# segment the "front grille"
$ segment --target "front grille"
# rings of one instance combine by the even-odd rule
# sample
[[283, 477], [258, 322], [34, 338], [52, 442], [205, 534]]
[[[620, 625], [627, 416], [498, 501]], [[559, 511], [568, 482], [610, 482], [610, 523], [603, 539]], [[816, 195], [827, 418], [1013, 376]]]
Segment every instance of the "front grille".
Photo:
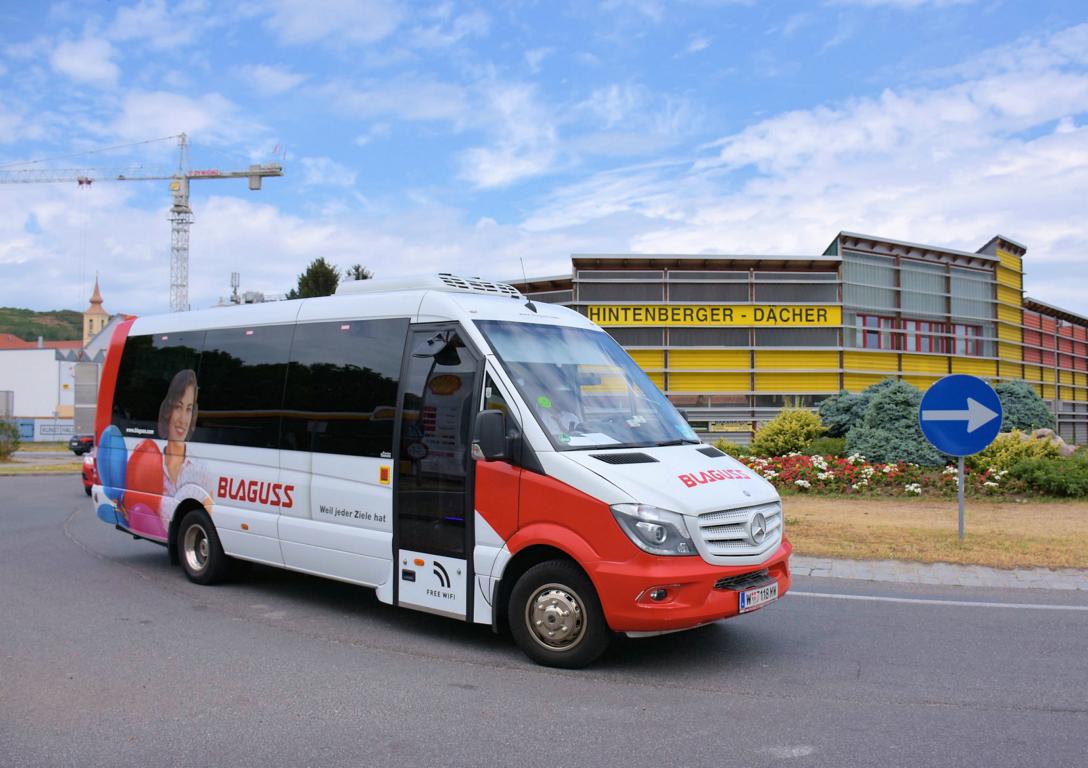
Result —
[[592, 457], [606, 463], [616, 465], [633, 464], [658, 463], [658, 459], [645, 453], [637, 452], [632, 453], [618, 453], [592, 454]]
[[714, 589], [725, 590], [741, 591], [746, 589], [764, 585], [770, 581], [769, 572], [766, 568], [759, 571], [743, 575], [719, 579], [714, 585]]
[[[768, 503], [746, 507], [708, 512], [698, 516], [698, 532], [703, 545], [703, 551], [710, 561], [719, 564], [726, 564], [736, 559], [762, 556], [774, 550], [780, 544], [782, 537], [782, 517], [781, 502]], [[766, 526], [766, 535], [762, 542], [754, 544], [749, 537], [750, 525], [756, 514], [763, 514]]]

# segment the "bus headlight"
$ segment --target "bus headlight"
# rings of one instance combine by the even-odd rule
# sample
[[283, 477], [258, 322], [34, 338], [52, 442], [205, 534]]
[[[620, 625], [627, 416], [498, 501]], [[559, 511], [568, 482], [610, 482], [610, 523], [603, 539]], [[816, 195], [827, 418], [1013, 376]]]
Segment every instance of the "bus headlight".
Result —
[[612, 505], [610, 508], [619, 525], [634, 543], [646, 552], [659, 555], [676, 555], [683, 556], [696, 555], [697, 551], [688, 531], [684, 517], [677, 513], [648, 505], [629, 503]]

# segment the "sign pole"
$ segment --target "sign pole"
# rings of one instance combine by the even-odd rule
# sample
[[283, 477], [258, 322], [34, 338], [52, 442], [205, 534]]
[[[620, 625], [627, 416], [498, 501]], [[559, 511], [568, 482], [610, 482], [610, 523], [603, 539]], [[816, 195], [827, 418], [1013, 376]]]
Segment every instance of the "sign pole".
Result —
[[965, 465], [964, 456], [958, 457], [958, 493], [959, 515], [959, 541], [963, 543], [965, 532], [965, 490], [964, 492], [965, 479], [964, 474], [965, 470], [964, 465]]

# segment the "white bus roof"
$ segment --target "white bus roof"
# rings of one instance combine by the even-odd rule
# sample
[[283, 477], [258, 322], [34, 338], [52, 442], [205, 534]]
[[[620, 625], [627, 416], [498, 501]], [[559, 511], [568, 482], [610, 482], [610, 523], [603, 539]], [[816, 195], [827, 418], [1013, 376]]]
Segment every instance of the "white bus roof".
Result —
[[407, 317], [413, 322], [468, 321], [487, 319], [542, 323], [595, 328], [585, 317], [567, 308], [541, 302], [529, 302], [520, 292], [505, 284], [443, 274], [431, 276], [353, 281], [343, 286], [334, 296], [213, 308], [180, 313], [147, 316], [138, 318], [129, 332], [133, 335], [181, 332], [195, 330], [348, 319]]

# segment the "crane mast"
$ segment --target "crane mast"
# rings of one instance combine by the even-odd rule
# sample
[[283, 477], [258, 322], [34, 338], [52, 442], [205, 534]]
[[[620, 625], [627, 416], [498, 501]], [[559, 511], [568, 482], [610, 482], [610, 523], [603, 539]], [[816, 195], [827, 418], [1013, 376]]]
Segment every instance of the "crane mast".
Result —
[[283, 167], [278, 163], [250, 165], [248, 169], [231, 171], [189, 169], [187, 133], [178, 135], [178, 168], [174, 174], [135, 174], [119, 171], [114, 172], [90, 169], [43, 169], [0, 171], [0, 183], [46, 183], [75, 181], [80, 186], [88, 186], [98, 181], [136, 181], [169, 180], [173, 199], [169, 216], [171, 224], [170, 273], [170, 311], [187, 311], [189, 307], [188, 291], [189, 285], [189, 251], [190, 231], [193, 215], [189, 200], [189, 189], [191, 180], [248, 178], [250, 190], [261, 190], [263, 177], [283, 176]]

